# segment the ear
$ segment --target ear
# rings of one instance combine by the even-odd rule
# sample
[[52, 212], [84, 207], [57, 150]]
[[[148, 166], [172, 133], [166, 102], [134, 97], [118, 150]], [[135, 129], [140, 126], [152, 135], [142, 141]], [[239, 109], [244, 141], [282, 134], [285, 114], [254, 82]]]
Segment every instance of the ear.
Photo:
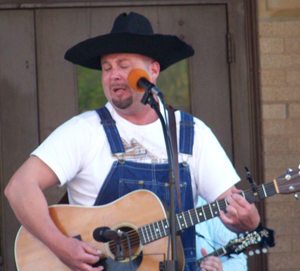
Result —
[[160, 72], [160, 65], [157, 61], [153, 61], [150, 65], [149, 68], [150, 78], [151, 82], [155, 84], [156, 82], [156, 80]]

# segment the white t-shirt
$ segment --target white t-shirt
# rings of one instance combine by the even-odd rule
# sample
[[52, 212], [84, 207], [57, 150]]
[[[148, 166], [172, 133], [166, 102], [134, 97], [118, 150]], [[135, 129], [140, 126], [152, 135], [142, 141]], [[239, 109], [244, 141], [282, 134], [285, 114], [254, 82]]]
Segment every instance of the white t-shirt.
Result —
[[[96, 111], [89, 111], [74, 117], [59, 127], [32, 153], [43, 161], [54, 171], [62, 185], [68, 183], [69, 200], [71, 204], [75, 204], [87, 206], [92, 206], [113, 163], [118, 158], [113, 156], [104, 130]], [[195, 131], [193, 151], [192, 155], [179, 154], [179, 162], [186, 161], [190, 165], [194, 200], [195, 204], [197, 201], [197, 194], [199, 194], [209, 202], [213, 201], [226, 190], [239, 181], [238, 177], [229, 159], [210, 129], [199, 119], [195, 118]], [[167, 163], [167, 155], [160, 119], [148, 125], [136, 125], [131, 123], [119, 116], [110, 103], [107, 103], [107, 107], [115, 121], [126, 151], [124, 156], [125, 160], [147, 163]], [[177, 133], [179, 129], [180, 111], [176, 111]]]

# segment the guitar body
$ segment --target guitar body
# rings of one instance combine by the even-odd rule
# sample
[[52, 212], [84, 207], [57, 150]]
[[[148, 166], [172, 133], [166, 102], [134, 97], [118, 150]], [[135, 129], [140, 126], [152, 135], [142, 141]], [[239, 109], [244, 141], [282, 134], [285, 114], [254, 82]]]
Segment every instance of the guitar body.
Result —
[[[111, 241], [106, 243], [98, 242], [93, 238], [93, 233], [96, 228], [103, 227], [107, 227], [113, 230], [120, 229], [128, 233], [130, 239], [133, 271], [148, 271], [159, 270], [159, 264], [167, 259], [168, 245], [168, 237], [162, 238], [150, 243], [143, 245], [139, 239], [138, 228], [149, 223], [166, 218], [166, 214], [162, 204], [156, 195], [149, 191], [145, 190], [137, 190], [109, 204], [102, 206], [86, 207], [67, 205], [56, 205], [49, 208], [50, 215], [57, 227], [67, 236], [77, 238], [83, 241], [93, 247], [102, 251], [103, 255], [99, 264], [104, 266], [106, 271], [116, 271], [120, 270], [125, 271], [131, 271], [129, 259], [119, 261], [115, 261], [115, 242]], [[53, 254], [51, 250], [31, 234], [23, 227], [21, 227], [16, 238], [15, 247], [15, 258], [18, 271], [66, 271], [71, 269], [66, 266]], [[183, 254], [181, 243], [177, 243], [179, 270], [183, 270], [184, 264], [184, 258], [179, 259]], [[125, 247], [127, 242], [125, 237], [122, 241]]]

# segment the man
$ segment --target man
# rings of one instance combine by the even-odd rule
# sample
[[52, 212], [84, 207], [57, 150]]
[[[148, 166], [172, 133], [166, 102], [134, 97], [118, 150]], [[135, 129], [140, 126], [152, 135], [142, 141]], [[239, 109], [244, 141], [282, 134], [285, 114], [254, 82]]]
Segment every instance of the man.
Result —
[[[48, 246], [63, 263], [73, 270], [103, 270], [101, 266], [91, 267], [99, 258], [101, 252], [74, 238], [68, 238], [60, 232], [49, 216], [48, 207], [42, 191], [51, 185], [68, 183], [68, 195], [71, 204], [90, 206], [107, 204], [134, 190], [142, 188], [154, 191], [163, 202], [170, 203], [167, 184], [168, 170], [167, 155], [165, 149], [165, 144], [160, 122], [155, 111], [149, 106], [141, 103], [143, 94], [129, 87], [127, 80], [129, 72], [134, 69], [141, 69], [147, 72], [151, 81], [154, 85], [160, 72], [176, 62], [193, 55], [193, 49], [175, 36], [154, 34], [150, 22], [144, 17], [136, 13], [122, 14], [116, 18], [111, 33], [84, 41], [76, 45], [67, 51], [65, 58], [73, 63], [94, 69], [102, 69], [102, 81], [104, 92], [108, 100], [106, 107], [96, 111], [87, 112], [73, 118], [54, 131], [32, 154], [13, 176], [4, 191], [17, 217], [26, 229]], [[198, 193], [209, 202], [226, 197], [228, 204], [226, 214], [220, 211], [220, 218], [229, 229], [236, 231], [254, 230], [259, 222], [259, 216], [256, 208], [238, 195], [234, 185], [239, 179], [225, 153], [212, 133], [201, 121], [181, 112], [176, 112], [177, 132], [185, 134], [179, 138], [181, 195], [182, 209], [188, 210], [193, 208]], [[193, 270], [196, 255], [194, 227], [191, 227], [181, 235], [185, 253], [186, 271]], [[179, 128], [180, 117], [183, 125]], [[160, 109], [163, 114], [163, 108], [160, 102]], [[209, 266], [203, 270], [210, 270]]]

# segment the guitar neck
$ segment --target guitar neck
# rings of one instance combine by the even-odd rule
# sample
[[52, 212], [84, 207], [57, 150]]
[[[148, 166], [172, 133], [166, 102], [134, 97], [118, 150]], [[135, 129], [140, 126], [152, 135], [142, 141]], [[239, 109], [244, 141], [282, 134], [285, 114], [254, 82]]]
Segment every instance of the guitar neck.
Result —
[[197, 260], [196, 261], [196, 268], [199, 269], [201, 264], [206, 258], [210, 256], [221, 257], [227, 255], [228, 253], [226, 249], [226, 247], [222, 247], [218, 249], [209, 254], [208, 254], [205, 256]]
[[[226, 199], [222, 199], [217, 201], [216, 201], [200, 207], [186, 211], [176, 215], [176, 232], [178, 232], [215, 217], [219, 217], [220, 211], [226, 212], [226, 206], [228, 206], [228, 203]], [[163, 219], [153, 223], [143, 226], [138, 229], [142, 244], [146, 244], [167, 236], [170, 234], [169, 219]], [[274, 182], [270, 182], [270, 183], [257, 186], [258, 198], [261, 200], [274, 195], [277, 194], [276, 190], [276, 186]], [[240, 193], [250, 204], [256, 201], [256, 199], [251, 188], [247, 190]]]

